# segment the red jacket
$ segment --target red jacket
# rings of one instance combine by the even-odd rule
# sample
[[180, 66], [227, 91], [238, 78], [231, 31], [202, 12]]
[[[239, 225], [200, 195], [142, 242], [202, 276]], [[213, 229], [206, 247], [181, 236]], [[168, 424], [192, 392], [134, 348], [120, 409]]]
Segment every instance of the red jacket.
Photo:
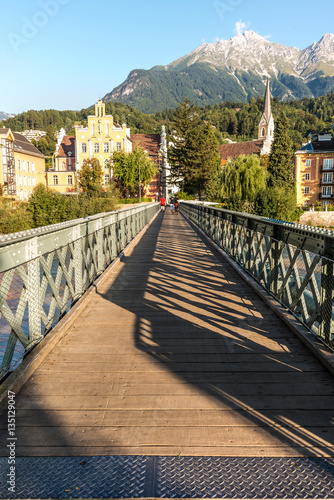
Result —
[[166, 204], [165, 199], [163, 196], [160, 201], [161, 202], [161, 206], [165, 206], [165, 202]]

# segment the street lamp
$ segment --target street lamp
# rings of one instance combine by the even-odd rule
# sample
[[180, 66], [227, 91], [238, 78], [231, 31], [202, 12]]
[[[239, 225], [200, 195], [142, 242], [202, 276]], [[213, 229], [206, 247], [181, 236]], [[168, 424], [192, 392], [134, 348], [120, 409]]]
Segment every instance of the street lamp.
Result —
[[141, 158], [139, 158], [139, 203], [141, 203]]

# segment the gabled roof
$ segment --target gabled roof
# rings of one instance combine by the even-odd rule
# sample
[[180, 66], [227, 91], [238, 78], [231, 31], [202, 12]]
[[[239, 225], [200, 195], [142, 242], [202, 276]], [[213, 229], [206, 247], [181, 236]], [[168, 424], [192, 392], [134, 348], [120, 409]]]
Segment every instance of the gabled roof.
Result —
[[14, 140], [14, 137], [12, 132], [10, 128], [0, 128], [0, 136], [5, 136], [7, 138], [11, 138], [9, 139]]
[[56, 157], [68, 157], [75, 158], [75, 137], [73, 136], [67, 136], [65, 135], [60, 145], [58, 153]]
[[14, 140], [14, 151], [21, 153], [23, 153], [42, 158], [45, 158], [43, 154], [33, 145], [30, 142], [26, 137], [19, 133], [15, 132], [13, 132]]
[[134, 143], [134, 148], [137, 145], [148, 153], [152, 160], [154, 160], [157, 164], [159, 161], [159, 157], [158, 155], [160, 147], [161, 142], [161, 138], [160, 134], [131, 134], [131, 139]]
[[226, 161], [231, 158], [235, 158], [241, 155], [251, 155], [253, 154], [260, 155], [262, 150], [264, 141], [262, 140], [257, 140], [253, 141], [249, 141], [245, 142], [233, 143], [222, 145], [219, 146], [219, 151], [221, 159]]

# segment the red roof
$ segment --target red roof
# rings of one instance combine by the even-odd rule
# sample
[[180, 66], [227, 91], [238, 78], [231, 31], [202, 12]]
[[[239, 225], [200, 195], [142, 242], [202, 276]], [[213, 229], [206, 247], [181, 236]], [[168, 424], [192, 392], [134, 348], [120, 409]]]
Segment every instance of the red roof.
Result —
[[146, 151], [152, 160], [159, 164], [159, 158], [158, 154], [160, 148], [161, 138], [160, 134], [131, 134], [131, 139], [134, 144], [134, 148], [137, 146]]
[[264, 140], [254, 140], [256, 141], [251, 141], [235, 143], [225, 144], [219, 146], [219, 151], [221, 159], [226, 161], [231, 158], [235, 158], [241, 155], [251, 155], [253, 154], [260, 155], [263, 145]]
[[[58, 152], [57, 157], [66, 157], [70, 156], [72, 158], [76, 157], [75, 156], [75, 137], [73, 136], [64, 136]], [[68, 154], [71, 153], [70, 155]]]

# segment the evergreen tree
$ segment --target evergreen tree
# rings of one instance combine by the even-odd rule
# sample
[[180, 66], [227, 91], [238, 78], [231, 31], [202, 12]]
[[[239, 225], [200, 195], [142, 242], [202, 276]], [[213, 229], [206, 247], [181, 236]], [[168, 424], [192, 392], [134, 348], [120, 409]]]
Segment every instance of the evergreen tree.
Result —
[[290, 136], [290, 131], [287, 118], [284, 112], [282, 110], [275, 123], [274, 139], [269, 157], [268, 168], [269, 177], [268, 182], [268, 187], [280, 187], [288, 189], [293, 189], [294, 185], [294, 181], [292, 159], [293, 155], [292, 142]]
[[178, 183], [182, 189], [188, 193], [198, 193], [199, 197], [203, 195], [211, 197], [213, 196], [220, 172], [220, 159], [218, 149], [218, 142], [216, 138], [213, 126], [209, 123], [202, 125], [199, 116], [199, 109], [187, 99], [182, 103], [180, 103], [175, 113], [175, 120], [173, 124], [172, 141], [172, 145], [169, 150], [169, 159], [172, 165], [171, 176], [174, 183]]

